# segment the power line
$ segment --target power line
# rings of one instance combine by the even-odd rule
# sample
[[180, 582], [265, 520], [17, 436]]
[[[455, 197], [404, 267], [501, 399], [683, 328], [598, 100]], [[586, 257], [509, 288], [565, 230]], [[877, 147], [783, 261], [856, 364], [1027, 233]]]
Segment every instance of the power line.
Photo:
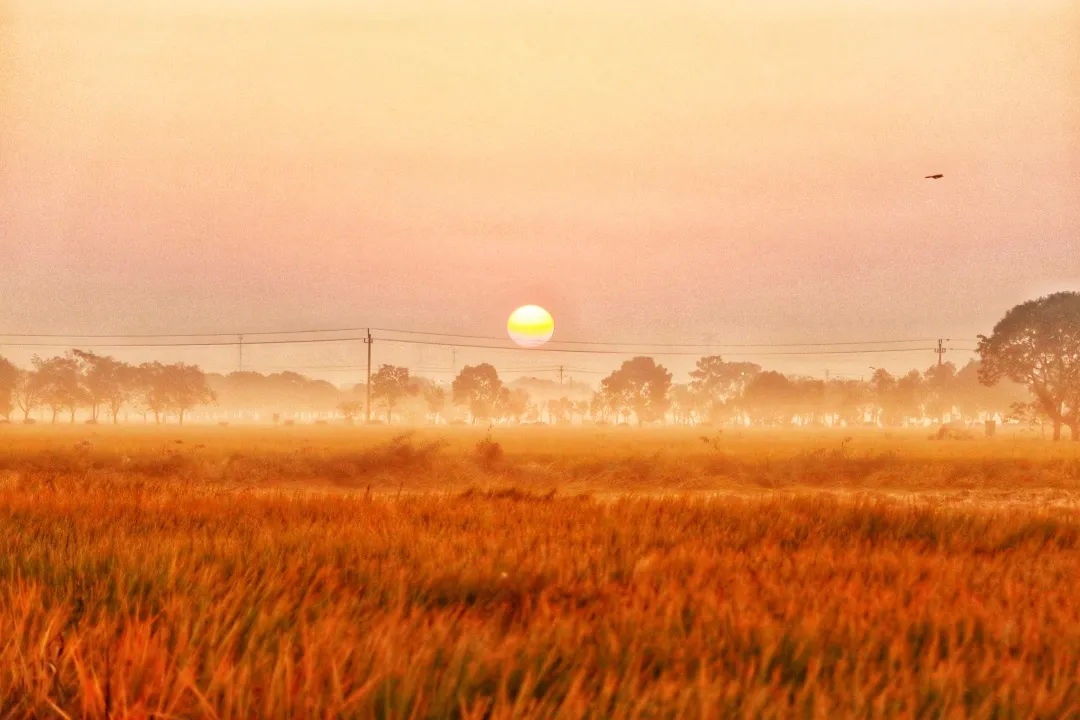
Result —
[[360, 327], [341, 328], [301, 329], [264, 331], [185, 333], [148, 333], [144, 334], [132, 333], [102, 334], [25, 333], [0, 333], [0, 337], [33, 338], [46, 338], [125, 339], [203, 337], [228, 337], [278, 335], [302, 334], [340, 332], [359, 332], [365, 329]]
[[[246, 344], [263, 344], [301, 342], [305, 340], [246, 340], [251, 336], [285, 335], [348, 332], [363, 332], [367, 328], [357, 327], [297, 329], [262, 331], [190, 333], [104, 334], [16, 333], [0, 333], [0, 338], [34, 339], [41, 338], [88, 339], [92, 340], [107, 339], [130, 340], [176, 338], [216, 338], [221, 337], [238, 338], [231, 342], [170, 343], [75, 343], [86, 347], [165, 346], [200, 346]], [[678, 348], [751, 348], [844, 346], [901, 344], [917, 342], [934, 342], [937, 338], [909, 338], [888, 340], [799, 342], [775, 343], [663, 343], [628, 341], [554, 340], [550, 343], [557, 344], [601, 346], [605, 347]], [[499, 341], [505, 339], [498, 336], [476, 335], [413, 330], [397, 328], [370, 328], [374, 331], [410, 335], [423, 335], [461, 339]], [[0, 345], [53, 347], [70, 344], [6, 342], [0, 339]], [[329, 338], [325, 341], [365, 339], [362, 337]], [[455, 346], [451, 343], [433, 341], [429, 344]], [[320, 341], [316, 339], [305, 339], [311, 342]]]
[[[573, 353], [599, 355], [624, 355], [638, 353], [665, 356], [701, 356], [701, 351], [675, 351], [628, 349], [561, 348], [547, 347], [532, 348], [400, 338], [378, 337], [379, 341], [409, 344], [504, 351], [517, 351], [555, 353]], [[81, 348], [114, 348], [133, 347], [142, 348], [165, 347], [230, 347], [240, 344], [239, 340], [231, 342], [219, 341], [196, 342], [106, 343], [63, 343], [11, 342], [0, 341], [0, 347], [40, 347], [57, 348], [75, 345]], [[773, 351], [726, 353], [730, 357], [765, 357], [772, 356], [829, 355], [919, 352], [933, 351], [933, 348], [866, 348], [851, 350]], [[286, 340], [244, 340], [243, 344], [251, 346], [310, 344], [324, 344], [365, 341], [366, 337], [358, 336], [335, 338], [309, 338]], [[975, 350], [957, 349], [971, 352]]]
[[[564, 340], [553, 338], [550, 343], [559, 344], [640, 347], [710, 348], [798, 347], [900, 344], [918, 342], [935, 342], [937, 338], [915, 338], [888, 340], [811, 342], [771, 343], [658, 343], [628, 341], [624, 342], [606, 341]], [[373, 330], [392, 333], [481, 340], [502, 340], [505, 338], [494, 336], [474, 335], [407, 330], [387, 328], [373, 328]], [[439, 342], [434, 344], [451, 344]], [[393, 338], [383, 338], [389, 341]]]
[[[239, 339], [232, 341], [131, 343], [124, 342], [114, 343], [101, 343], [97, 342], [87, 343], [61, 343], [9, 342], [0, 340], [0, 347], [48, 347], [55, 348], [76, 346], [80, 348], [95, 347], [106, 347], [110, 348], [123, 347], [229, 347], [241, 344]], [[245, 337], [242, 344], [246, 346], [259, 345], [299, 344], [318, 343], [330, 343], [352, 341], [361, 341], [365, 338], [357, 337], [323, 338], [307, 338], [288, 340], [249, 340]]]
[[[578, 353], [598, 355], [624, 355], [640, 352], [635, 350], [619, 350], [576, 348], [552, 348], [548, 347], [524, 348], [509, 346], [483, 345], [470, 343], [442, 342], [430, 340], [379, 337], [381, 341], [386, 342], [495, 350], [558, 353]], [[920, 347], [922, 348], [887, 348], [851, 350], [789, 351], [776, 351], [728, 353], [729, 357], [735, 356], [754, 357], [777, 356], [816, 355], [927, 352], [932, 348]], [[681, 351], [639, 351], [650, 355], [669, 356], [701, 356], [701, 352]]]

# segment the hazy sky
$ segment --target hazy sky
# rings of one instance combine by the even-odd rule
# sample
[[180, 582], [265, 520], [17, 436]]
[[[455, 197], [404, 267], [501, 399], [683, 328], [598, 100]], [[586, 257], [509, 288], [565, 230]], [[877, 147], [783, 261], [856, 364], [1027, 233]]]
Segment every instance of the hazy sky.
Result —
[[[987, 330], [1010, 305], [1046, 291], [1080, 286], [1080, 1], [977, 2], [838, 0], [687, 2], [557, 0], [553, 2], [401, 0], [382, 3], [321, 0], [0, 0], [0, 332], [190, 332], [365, 325], [499, 335], [513, 306], [538, 302], [554, 312], [559, 338], [680, 342], [826, 341], [973, 335]], [[927, 366], [930, 354], [916, 357], [800, 358], [767, 364], [819, 373], [822, 367]], [[268, 349], [259, 357], [266, 365], [357, 356], [351, 349]], [[445, 365], [437, 349], [422, 359], [414, 347], [394, 359]]]

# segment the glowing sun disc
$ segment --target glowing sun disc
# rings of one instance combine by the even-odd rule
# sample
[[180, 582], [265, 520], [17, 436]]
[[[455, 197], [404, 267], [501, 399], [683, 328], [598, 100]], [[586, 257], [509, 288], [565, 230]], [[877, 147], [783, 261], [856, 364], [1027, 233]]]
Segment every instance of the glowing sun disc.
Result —
[[552, 337], [554, 330], [554, 321], [552, 315], [542, 307], [535, 305], [525, 305], [514, 310], [510, 315], [507, 322], [507, 330], [511, 339], [520, 346], [529, 348], [541, 346]]

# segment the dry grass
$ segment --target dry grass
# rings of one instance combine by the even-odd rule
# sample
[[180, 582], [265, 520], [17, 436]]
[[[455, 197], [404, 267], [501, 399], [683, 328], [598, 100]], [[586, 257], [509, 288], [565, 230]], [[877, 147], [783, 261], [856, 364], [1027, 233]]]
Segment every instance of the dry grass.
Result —
[[[183, 431], [2, 428], [0, 495], [0, 717], [207, 717], [212, 718], [607, 717], [1080, 717], [1080, 512], [1069, 505], [1080, 486], [1080, 451], [1031, 441], [932, 443], [918, 436], [732, 434], [714, 445], [687, 431], [569, 433], [541, 428], [493, 434], [501, 454], [480, 445], [484, 432], [421, 433], [396, 440], [389, 431], [191, 429]], [[303, 484], [334, 492], [293, 492]]]

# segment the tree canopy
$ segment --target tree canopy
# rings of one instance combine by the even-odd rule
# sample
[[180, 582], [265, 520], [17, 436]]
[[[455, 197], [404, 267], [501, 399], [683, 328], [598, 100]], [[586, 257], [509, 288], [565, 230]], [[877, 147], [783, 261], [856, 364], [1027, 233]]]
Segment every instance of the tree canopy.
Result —
[[658, 365], [652, 357], [639, 356], [622, 363], [621, 367], [602, 380], [600, 392], [612, 409], [621, 414], [634, 413], [639, 424], [662, 419], [669, 406], [668, 392], [671, 385], [672, 375], [662, 365]]
[[490, 419], [494, 415], [499, 398], [502, 383], [495, 368], [486, 362], [477, 365], [464, 367], [452, 383], [453, 402], [468, 406], [473, 421]]
[[990, 386], [1005, 377], [1027, 386], [1039, 408], [1053, 423], [1054, 439], [1060, 439], [1062, 425], [1069, 425], [1073, 440], [1080, 441], [1080, 292], [1060, 292], [1022, 303], [1010, 309], [995, 326], [990, 336], [979, 335], [978, 351], [982, 361], [978, 378]]

